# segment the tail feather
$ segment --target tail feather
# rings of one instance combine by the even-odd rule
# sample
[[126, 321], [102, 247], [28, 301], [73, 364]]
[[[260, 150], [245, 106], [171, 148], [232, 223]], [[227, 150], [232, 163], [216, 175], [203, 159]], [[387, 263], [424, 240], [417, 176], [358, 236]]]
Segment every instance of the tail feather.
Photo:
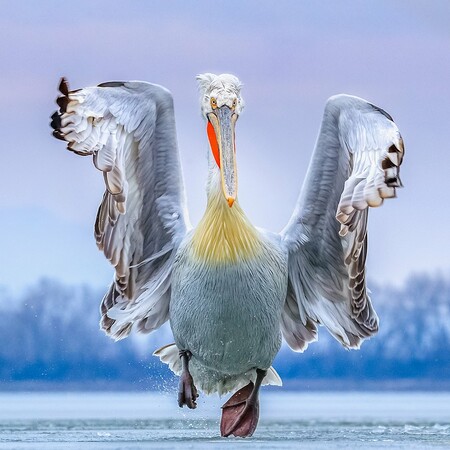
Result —
[[268, 370], [262, 384], [265, 385], [269, 385], [282, 386], [282, 380], [281, 378], [275, 369], [274, 369], [272, 365]]
[[[252, 369], [242, 374], [238, 375], [225, 376], [209, 369], [199, 367], [194, 358], [191, 362], [190, 370], [197, 387], [207, 394], [215, 392], [221, 395], [231, 391], [235, 391], [246, 385], [251, 381], [254, 382], [256, 378], [256, 369]], [[159, 357], [161, 361], [169, 366], [170, 370], [177, 375], [181, 374], [182, 367], [178, 347], [173, 343], [164, 346], [154, 352], [153, 355]], [[264, 385], [271, 385], [282, 386], [282, 381], [279, 375], [273, 367], [270, 367], [262, 383]]]
[[182, 367], [178, 347], [174, 344], [169, 344], [162, 347], [154, 352], [153, 355], [159, 357], [162, 362], [168, 365], [171, 370], [177, 375], [181, 374]]

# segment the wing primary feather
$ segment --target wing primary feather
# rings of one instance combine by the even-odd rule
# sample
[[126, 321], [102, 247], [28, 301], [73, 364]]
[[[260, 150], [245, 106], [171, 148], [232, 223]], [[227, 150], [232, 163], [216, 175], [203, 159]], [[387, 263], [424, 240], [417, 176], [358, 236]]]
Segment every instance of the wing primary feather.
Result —
[[121, 87], [125, 86], [125, 82], [119, 81], [112, 81], [110, 82], [106, 82], [98, 84], [98, 87], [105, 87], [103, 88], [110, 87]]
[[65, 77], [61, 77], [60, 82], [58, 88], [59, 90], [64, 96], [68, 96], [69, 92], [69, 87], [67, 79]]

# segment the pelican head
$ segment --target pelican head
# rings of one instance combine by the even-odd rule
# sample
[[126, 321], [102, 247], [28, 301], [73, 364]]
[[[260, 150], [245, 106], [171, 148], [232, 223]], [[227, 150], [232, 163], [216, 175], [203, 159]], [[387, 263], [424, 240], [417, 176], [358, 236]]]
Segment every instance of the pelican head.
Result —
[[240, 94], [242, 84], [237, 77], [229, 74], [216, 75], [208, 73], [197, 76], [201, 95], [201, 106], [202, 114], [207, 123], [207, 133], [214, 159], [221, 173], [222, 190], [230, 208], [233, 204], [237, 195], [237, 175], [235, 151], [235, 124], [244, 106], [243, 100]]

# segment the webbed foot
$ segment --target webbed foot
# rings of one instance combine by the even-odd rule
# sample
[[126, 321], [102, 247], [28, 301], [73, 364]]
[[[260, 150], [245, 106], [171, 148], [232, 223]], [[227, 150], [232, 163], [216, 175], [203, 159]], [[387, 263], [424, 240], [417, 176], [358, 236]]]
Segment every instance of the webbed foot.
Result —
[[196, 400], [199, 396], [196, 388], [194, 384], [193, 379], [189, 371], [189, 361], [192, 355], [189, 351], [180, 351], [180, 356], [182, 359], [182, 372], [180, 376], [179, 386], [178, 393], [178, 403], [180, 407], [186, 406], [191, 409], [195, 409], [197, 407]]
[[257, 369], [257, 377], [255, 385], [251, 382], [246, 386], [238, 391], [222, 406], [221, 433], [222, 437], [227, 437], [232, 434], [239, 437], [248, 437], [252, 436], [257, 426], [259, 418], [259, 389], [262, 381], [266, 373], [264, 370]]

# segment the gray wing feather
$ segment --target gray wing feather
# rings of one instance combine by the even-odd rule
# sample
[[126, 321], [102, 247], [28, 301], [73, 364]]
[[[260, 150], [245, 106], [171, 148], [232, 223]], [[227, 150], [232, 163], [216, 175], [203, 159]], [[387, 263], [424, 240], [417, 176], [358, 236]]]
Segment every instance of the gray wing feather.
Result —
[[367, 230], [368, 206], [380, 206], [385, 198], [395, 197], [395, 188], [400, 186], [399, 169], [404, 153], [403, 142], [397, 127], [390, 116], [386, 112], [362, 99], [346, 95], [330, 97], [326, 105], [318, 139], [301, 193], [290, 221], [281, 234], [289, 253], [289, 274], [288, 293], [282, 318], [282, 331], [287, 342], [294, 350], [303, 351], [308, 343], [316, 339], [316, 324], [323, 324], [346, 348], [358, 348], [362, 340], [376, 333], [378, 329], [378, 318], [372, 306], [365, 283], [365, 264], [367, 252]]
[[177, 145], [172, 95], [163, 87], [143, 82], [111, 82], [70, 92], [67, 83], [63, 78], [60, 87], [63, 96], [56, 101], [61, 108], [53, 117], [54, 136], [67, 141], [69, 150], [81, 155], [93, 155], [94, 166], [102, 172], [106, 189], [98, 211], [94, 229], [97, 245], [115, 268], [115, 281], [101, 303], [102, 328], [116, 340], [127, 336], [135, 323], [140, 331], [149, 332], [157, 328], [168, 319], [171, 268], [175, 253], [186, 232], [188, 222], [181, 169]]

